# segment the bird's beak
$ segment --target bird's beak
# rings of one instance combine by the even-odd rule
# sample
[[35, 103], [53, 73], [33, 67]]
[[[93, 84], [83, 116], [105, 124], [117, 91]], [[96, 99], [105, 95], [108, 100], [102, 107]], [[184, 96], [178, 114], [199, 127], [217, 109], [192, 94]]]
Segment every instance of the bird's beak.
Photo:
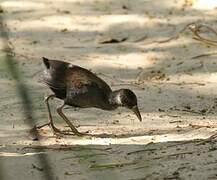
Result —
[[138, 108], [138, 106], [134, 106], [131, 110], [135, 113], [140, 122], [142, 121], [142, 118]]

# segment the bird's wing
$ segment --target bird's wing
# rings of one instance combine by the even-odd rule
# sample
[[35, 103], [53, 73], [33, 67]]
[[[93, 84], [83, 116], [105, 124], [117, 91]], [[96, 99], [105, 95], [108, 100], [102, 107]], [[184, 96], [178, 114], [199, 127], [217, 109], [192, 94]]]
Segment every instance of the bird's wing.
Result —
[[93, 87], [101, 89], [105, 91], [105, 93], [110, 93], [111, 91], [111, 89], [107, 83], [98, 77], [93, 73], [85, 69], [78, 66], [69, 66], [69, 67], [66, 73], [66, 77], [67, 87], [72, 87], [77, 89], [86, 87], [90, 87], [95, 86]]

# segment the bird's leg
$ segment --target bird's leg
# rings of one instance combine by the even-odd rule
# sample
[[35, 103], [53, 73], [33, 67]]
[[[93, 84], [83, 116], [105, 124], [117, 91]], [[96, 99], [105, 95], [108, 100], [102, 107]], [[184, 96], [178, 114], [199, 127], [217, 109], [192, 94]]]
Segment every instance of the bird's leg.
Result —
[[70, 128], [72, 132], [76, 135], [81, 136], [85, 134], [80, 133], [75, 127], [68, 119], [63, 113], [62, 110], [65, 105], [65, 102], [63, 105], [57, 108], [57, 112], [64, 120]]
[[38, 129], [39, 129], [45, 126], [50, 126], [54, 133], [54, 134], [58, 133], [62, 133], [61, 132], [58, 128], [55, 127], [53, 121], [50, 108], [49, 104], [48, 100], [49, 102], [49, 99], [56, 97], [53, 93], [52, 95], [50, 95], [46, 97], [45, 98], [44, 102], [45, 102], [47, 108], [48, 114], [48, 118], [49, 122], [42, 125], [35, 127]]

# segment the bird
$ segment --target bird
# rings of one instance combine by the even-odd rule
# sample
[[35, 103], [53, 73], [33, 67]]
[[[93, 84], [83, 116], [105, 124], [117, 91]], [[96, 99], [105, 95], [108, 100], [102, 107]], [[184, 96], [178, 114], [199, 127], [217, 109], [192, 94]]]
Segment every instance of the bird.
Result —
[[131, 110], [137, 117], [142, 122], [142, 118], [137, 104], [137, 98], [134, 92], [128, 89], [121, 89], [112, 91], [110, 87], [107, 83], [92, 72], [88, 70], [77, 65], [74, 65], [65, 61], [48, 59], [49, 58], [42, 57], [43, 63], [45, 68], [42, 75], [42, 82], [51, 89], [52, 93], [45, 98], [45, 102], [47, 109], [49, 122], [36, 128], [41, 128], [47, 125], [49, 125], [54, 133], [60, 133], [64, 134], [64, 132], [55, 127], [52, 117], [49, 102], [50, 99], [57, 98], [62, 100], [61, 106], [57, 107], [56, 111], [68, 125], [72, 133], [78, 136], [84, 135], [83, 133], [79, 132], [76, 128], [70, 121], [63, 112], [63, 109], [66, 105], [74, 107], [83, 108], [96, 108], [109, 111], [114, 110], [121, 106]]

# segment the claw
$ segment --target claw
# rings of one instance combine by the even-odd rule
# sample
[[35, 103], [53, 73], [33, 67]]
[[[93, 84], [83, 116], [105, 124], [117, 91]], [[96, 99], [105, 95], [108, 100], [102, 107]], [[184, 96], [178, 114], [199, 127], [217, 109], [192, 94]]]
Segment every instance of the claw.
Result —
[[34, 127], [37, 129], [40, 129], [46, 126], [50, 126], [50, 127], [55, 135], [60, 134], [65, 134], [65, 133], [57, 128], [50, 122], [44, 124], [42, 125]]

